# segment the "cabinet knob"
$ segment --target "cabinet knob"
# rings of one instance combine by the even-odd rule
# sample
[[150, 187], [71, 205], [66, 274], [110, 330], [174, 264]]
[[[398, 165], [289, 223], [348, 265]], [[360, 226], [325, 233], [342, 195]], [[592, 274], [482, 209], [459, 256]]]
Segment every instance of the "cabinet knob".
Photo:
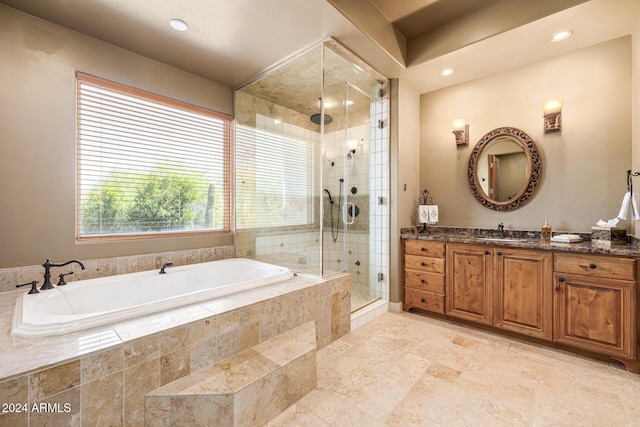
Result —
[[564, 277], [559, 277], [558, 279], [558, 283], [556, 287], [555, 288], [556, 291], [560, 291], [561, 290], [560, 283], [563, 283], [565, 281]]
[[499, 250], [497, 253], [498, 256], [501, 256], [502, 254], [501, 250], [500, 252]]
[[420, 302], [421, 300], [421, 303], [425, 303], [426, 302], [424, 298], [421, 298]]
[[421, 251], [424, 252], [426, 252], [427, 249], [425, 247], [421, 247]]
[[423, 267], [427, 265], [423, 262], [422, 262], [419, 264]]
[[485, 250], [484, 253], [485, 255], [489, 255], [490, 253], [490, 251], [489, 250]]
[[596, 269], [597, 267], [597, 265], [595, 264], [590, 264], [589, 267], [591, 269]]

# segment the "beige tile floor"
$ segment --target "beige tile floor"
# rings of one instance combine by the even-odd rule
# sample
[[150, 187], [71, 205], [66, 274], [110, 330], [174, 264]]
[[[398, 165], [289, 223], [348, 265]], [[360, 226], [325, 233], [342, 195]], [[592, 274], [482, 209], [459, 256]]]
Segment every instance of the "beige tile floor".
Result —
[[318, 351], [318, 387], [270, 422], [268, 426], [368, 426], [636, 426], [640, 426], [640, 375], [628, 373], [620, 367], [580, 356], [461, 325], [410, 313], [387, 313]]

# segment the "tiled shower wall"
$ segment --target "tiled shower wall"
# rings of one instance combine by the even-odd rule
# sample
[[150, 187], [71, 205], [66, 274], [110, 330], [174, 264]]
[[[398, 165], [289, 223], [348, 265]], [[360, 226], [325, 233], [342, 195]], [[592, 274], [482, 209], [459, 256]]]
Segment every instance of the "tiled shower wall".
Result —
[[389, 155], [390, 151], [389, 138], [389, 101], [386, 97], [381, 102], [371, 103], [370, 140], [370, 211], [369, 256], [370, 268], [369, 272], [370, 280], [369, 285], [371, 294], [380, 296], [384, 300], [389, 301], [389, 180], [390, 174]]

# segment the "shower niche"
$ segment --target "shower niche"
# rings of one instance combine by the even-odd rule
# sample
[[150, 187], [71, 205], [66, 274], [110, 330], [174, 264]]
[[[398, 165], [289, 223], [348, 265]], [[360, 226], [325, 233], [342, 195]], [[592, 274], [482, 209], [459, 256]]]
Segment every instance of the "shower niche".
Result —
[[388, 206], [379, 200], [388, 200], [389, 156], [387, 80], [335, 41], [331, 39], [278, 66], [237, 90], [235, 96], [235, 187], [236, 247], [238, 256], [254, 258], [302, 272], [325, 276], [338, 272], [349, 272], [352, 280], [352, 311], [378, 299], [388, 300]]

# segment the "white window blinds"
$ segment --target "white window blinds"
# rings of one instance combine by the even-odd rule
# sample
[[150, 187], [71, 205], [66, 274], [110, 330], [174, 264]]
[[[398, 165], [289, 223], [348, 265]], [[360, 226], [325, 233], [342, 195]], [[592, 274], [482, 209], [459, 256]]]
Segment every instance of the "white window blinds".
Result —
[[77, 73], [77, 142], [78, 146], [77, 199], [78, 238], [91, 238], [145, 236], [169, 233], [197, 233], [229, 230], [230, 218], [229, 176], [230, 172], [230, 117], [222, 114], [83, 74]]
[[235, 131], [236, 167], [236, 229], [263, 228], [314, 225], [314, 201], [316, 144], [307, 137], [258, 129], [238, 124]]

